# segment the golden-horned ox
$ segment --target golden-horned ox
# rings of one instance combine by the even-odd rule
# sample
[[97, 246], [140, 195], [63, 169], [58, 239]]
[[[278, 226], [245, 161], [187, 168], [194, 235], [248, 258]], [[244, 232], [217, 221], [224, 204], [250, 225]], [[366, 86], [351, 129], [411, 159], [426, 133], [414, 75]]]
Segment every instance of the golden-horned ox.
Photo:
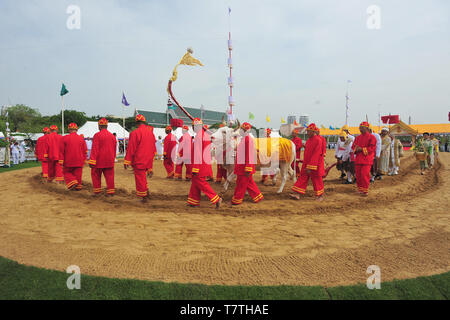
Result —
[[[296, 178], [294, 162], [296, 157], [295, 146], [293, 142], [284, 138], [254, 138], [257, 157], [256, 170], [260, 170], [265, 173], [274, 175], [272, 182], [275, 186], [278, 174], [281, 174], [281, 185], [276, 193], [282, 193], [289, 174], [295, 182]], [[240, 136], [238, 132], [239, 128], [235, 129], [227, 127], [222, 127], [211, 135], [213, 145], [215, 148], [215, 157], [219, 164], [223, 164], [227, 172], [227, 178], [223, 188], [227, 190], [231, 181], [235, 178], [234, 170], [236, 153], [235, 150], [240, 140]]]

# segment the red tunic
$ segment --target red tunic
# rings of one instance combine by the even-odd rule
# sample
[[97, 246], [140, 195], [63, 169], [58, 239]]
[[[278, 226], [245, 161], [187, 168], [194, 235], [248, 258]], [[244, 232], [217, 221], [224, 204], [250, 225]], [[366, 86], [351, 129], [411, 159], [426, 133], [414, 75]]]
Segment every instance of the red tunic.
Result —
[[322, 153], [323, 157], [325, 157], [327, 149], [327, 144], [326, 139], [322, 136], [319, 135], [320, 138], [322, 142]]
[[60, 160], [62, 160], [65, 167], [83, 167], [84, 163], [86, 160], [87, 151], [87, 147], [85, 142], [83, 138], [75, 132], [72, 132], [62, 138], [60, 153]]
[[116, 146], [117, 144], [116, 137], [106, 129], [102, 129], [101, 131], [95, 134], [93, 138], [91, 151], [90, 155], [89, 164], [94, 166], [97, 168], [110, 168], [114, 167], [116, 154]]
[[179, 153], [179, 157], [181, 158], [184, 163], [188, 163], [188, 165], [191, 161], [192, 142], [192, 138], [188, 132], [187, 132], [180, 138], [179, 145], [179, 149], [178, 147]]
[[307, 169], [314, 171], [321, 177], [325, 175], [323, 162], [324, 160], [324, 149], [322, 137], [317, 135], [313, 136], [306, 141], [304, 153], [304, 157], [302, 166], [301, 170], [303, 173]]
[[302, 139], [298, 137], [294, 137], [292, 140], [292, 141], [295, 145], [296, 149], [296, 159], [297, 161], [300, 160], [302, 144]]
[[60, 150], [62, 142], [62, 136], [55, 132], [53, 132], [48, 135], [44, 149], [44, 158], [46, 154], [49, 161], [56, 161], [60, 160]]
[[44, 156], [46, 151], [45, 151], [47, 147], [46, 148], [47, 140], [47, 134], [44, 134], [44, 135], [39, 138], [38, 138], [35, 149], [35, 155], [39, 162], [40, 161], [44, 161], [46, 160]]
[[127, 165], [131, 165], [135, 168], [143, 170], [147, 170], [152, 168], [153, 163], [153, 159], [156, 152], [156, 140], [153, 131], [153, 127], [142, 124], [137, 129], [133, 131], [130, 135], [127, 151], [124, 162]]
[[321, 168], [319, 169], [319, 173], [323, 174], [321, 175], [324, 176], [325, 176], [325, 170], [324, 165], [325, 161], [324, 161], [326, 154], [327, 148], [327, 144], [326, 140], [323, 136], [319, 136], [322, 142], [322, 148], [321, 159], [319, 163], [320, 163]]
[[210, 137], [204, 130], [200, 130], [196, 135], [193, 141], [193, 152], [192, 156], [193, 160], [192, 169], [192, 173], [198, 175], [198, 177], [206, 177], [210, 176], [211, 172], [211, 141]]
[[172, 153], [177, 144], [175, 136], [170, 132], [165, 138], [164, 141], [164, 148], [163, 155], [173, 160], [174, 156]]
[[234, 173], [237, 175], [246, 175], [246, 173], [255, 174], [255, 154], [254, 143], [253, 138], [248, 135], [246, 135], [239, 144], [237, 148], [236, 159]]
[[[352, 146], [352, 150], [354, 151], [355, 155], [355, 164], [366, 165], [372, 165], [375, 154], [376, 146], [376, 139], [374, 135], [367, 132], [358, 136], [357, 136]], [[355, 150], [357, 146], [361, 147], [363, 149], [362, 152], [356, 152]]]

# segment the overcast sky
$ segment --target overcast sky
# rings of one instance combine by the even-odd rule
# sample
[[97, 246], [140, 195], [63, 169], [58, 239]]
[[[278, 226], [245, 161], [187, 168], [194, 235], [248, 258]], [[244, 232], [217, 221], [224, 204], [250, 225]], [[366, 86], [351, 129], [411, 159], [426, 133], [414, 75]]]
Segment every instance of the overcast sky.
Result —
[[[133, 0], [0, 0], [0, 105], [23, 103], [40, 110], [44, 114], [56, 114], [62, 105], [59, 95], [61, 83], [65, 83], [70, 92], [65, 98], [66, 107], [84, 111], [89, 115], [122, 114], [121, 95], [124, 90], [131, 105], [128, 115], [136, 108], [165, 112], [167, 99], [166, 86], [174, 66], [189, 47], [194, 48], [194, 56], [204, 63], [204, 67], [179, 67], [179, 78], [174, 85], [174, 94], [184, 106], [198, 107], [202, 104], [209, 109], [225, 112], [228, 98], [227, 69], [228, 6], [232, 8], [231, 23], [233, 43], [236, 113], [240, 120], [247, 120], [249, 111], [255, 114], [254, 125], [265, 126], [266, 114], [272, 119], [269, 127], [278, 128], [282, 116], [308, 114], [316, 124], [342, 126], [345, 120], [345, 95], [348, 79], [350, 83], [350, 125], [356, 125], [368, 115], [369, 121], [377, 124], [378, 114], [398, 114], [406, 123], [411, 115], [413, 123], [446, 123], [450, 107], [450, 0], [292, 0], [229, 0], [169, 0], [165, 1]], [[65, 24], [70, 15], [65, 12], [70, 4], [81, 8], [81, 30], [69, 30]], [[381, 10], [381, 29], [368, 29], [366, 8], [376, 4]]]

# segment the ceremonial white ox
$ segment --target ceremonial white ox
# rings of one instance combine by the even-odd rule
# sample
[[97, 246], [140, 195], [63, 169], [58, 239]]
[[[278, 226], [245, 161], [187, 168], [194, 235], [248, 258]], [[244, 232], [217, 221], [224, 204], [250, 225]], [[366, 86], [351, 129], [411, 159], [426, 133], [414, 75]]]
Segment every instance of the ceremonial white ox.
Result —
[[[281, 174], [281, 185], [276, 193], [282, 193], [289, 174], [295, 182], [296, 176], [294, 162], [296, 157], [295, 146], [293, 142], [284, 138], [254, 138], [254, 148], [257, 156], [256, 170], [260, 169], [265, 174], [274, 174], [272, 182], [275, 186], [278, 175]], [[239, 127], [235, 129], [228, 127], [222, 127], [210, 136], [215, 149], [215, 157], [218, 164], [222, 164], [227, 171], [228, 175], [223, 189], [227, 190], [230, 183], [235, 178], [234, 169], [236, 158], [236, 148], [240, 141]]]

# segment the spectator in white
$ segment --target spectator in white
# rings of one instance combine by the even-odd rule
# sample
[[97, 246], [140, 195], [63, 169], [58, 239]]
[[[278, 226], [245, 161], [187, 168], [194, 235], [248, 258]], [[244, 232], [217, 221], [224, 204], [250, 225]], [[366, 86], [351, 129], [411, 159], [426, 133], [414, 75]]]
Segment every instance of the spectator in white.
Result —
[[[118, 159], [117, 158], [120, 153], [119, 147], [119, 143], [116, 143], [116, 155], [115, 162], [118, 162]], [[116, 141], [118, 141], [117, 139], [117, 135], [118, 134], [114, 133], [113, 134], [116, 139]]]
[[[348, 125], [344, 125], [341, 130], [341, 134], [342, 132], [346, 134], [346, 138], [345, 142], [346, 148], [345, 156], [343, 156], [344, 160], [344, 166], [347, 176], [347, 180], [343, 183], [347, 184], [351, 184], [354, 183], [355, 179], [354, 180], [355, 173], [354, 156], [353, 152], [351, 148], [355, 139], [355, 137], [354, 136], [350, 134]], [[338, 146], [335, 147], [338, 148]]]
[[16, 142], [12, 145], [11, 150], [11, 157], [14, 165], [20, 164], [19, 163], [19, 158], [20, 154], [19, 149], [19, 144]]
[[157, 156], [155, 157], [159, 160], [161, 160], [163, 155], [163, 144], [162, 137], [160, 136], [158, 136], [158, 139], [155, 144], [156, 146]]
[[[353, 141], [347, 138], [347, 132], [341, 131], [339, 135], [339, 139], [335, 146], [335, 157], [337, 160], [337, 165], [336, 167], [341, 173], [340, 179], [344, 179], [347, 175], [348, 170], [349, 172], [350, 154]], [[351, 178], [347, 177], [347, 181], [351, 182]]]
[[20, 155], [19, 160], [20, 163], [24, 163], [26, 158], [25, 155], [25, 150], [26, 152], [25, 148], [26, 146], [25, 141], [21, 141], [21, 143], [19, 145], [19, 151]]
[[371, 182], [374, 182], [375, 179], [381, 180], [381, 175], [379, 171], [379, 164], [381, 152], [381, 148], [382, 140], [380, 135], [374, 131], [372, 126], [370, 126], [369, 130], [375, 137], [377, 142], [376, 147], [375, 156], [371, 169]]
[[87, 138], [86, 141], [87, 151], [88, 149], [87, 159], [90, 159], [90, 155], [92, 147], [92, 142], [91, 138]]

